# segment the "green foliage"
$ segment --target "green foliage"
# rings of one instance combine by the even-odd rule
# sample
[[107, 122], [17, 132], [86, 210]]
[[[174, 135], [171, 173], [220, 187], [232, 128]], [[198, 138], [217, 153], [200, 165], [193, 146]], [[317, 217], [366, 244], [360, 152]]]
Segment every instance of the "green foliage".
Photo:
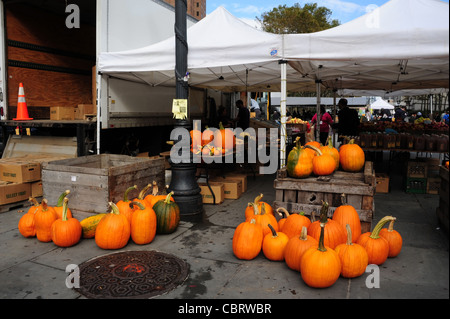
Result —
[[339, 25], [339, 21], [334, 19], [330, 21], [331, 10], [325, 7], [318, 7], [317, 3], [304, 4], [303, 8], [297, 3], [290, 7], [284, 5], [280, 5], [272, 10], [273, 11], [262, 13], [261, 18], [257, 18], [261, 24], [264, 31], [278, 34], [307, 33], [316, 32], [334, 27]]

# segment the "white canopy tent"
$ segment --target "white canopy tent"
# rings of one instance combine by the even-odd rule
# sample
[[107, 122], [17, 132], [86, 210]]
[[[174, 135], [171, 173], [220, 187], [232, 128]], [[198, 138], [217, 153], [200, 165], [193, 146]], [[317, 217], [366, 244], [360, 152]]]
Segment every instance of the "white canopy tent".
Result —
[[377, 97], [374, 102], [373, 101], [370, 105], [370, 108], [373, 110], [377, 110], [384, 109], [393, 110], [394, 108], [395, 107], [380, 97]]
[[[308, 34], [276, 35], [257, 30], [238, 19], [221, 7], [187, 30], [189, 85], [203, 88], [212, 88], [228, 92], [263, 91], [281, 91], [281, 165], [284, 165], [285, 154], [286, 110], [286, 91], [317, 89], [319, 106], [321, 87], [339, 90], [345, 89], [360, 90], [380, 90], [386, 92], [415, 89], [448, 88], [449, 72], [449, 21], [448, 4], [437, 0], [392, 0], [374, 11], [345, 24], [325, 31]], [[166, 40], [144, 48], [122, 52], [100, 53], [97, 69], [101, 74], [154, 85], [175, 86], [175, 37]], [[279, 61], [289, 61], [288, 65]]]

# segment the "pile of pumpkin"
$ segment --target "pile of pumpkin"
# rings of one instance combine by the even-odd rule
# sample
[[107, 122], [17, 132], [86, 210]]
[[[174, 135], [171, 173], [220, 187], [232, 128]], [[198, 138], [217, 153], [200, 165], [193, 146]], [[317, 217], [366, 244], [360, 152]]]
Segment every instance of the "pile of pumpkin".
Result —
[[195, 154], [201, 154], [207, 156], [221, 156], [227, 154], [232, 153], [234, 148], [236, 144], [236, 137], [233, 130], [228, 128], [224, 128], [224, 127], [221, 121], [219, 124], [219, 129], [210, 129], [207, 126], [203, 132], [198, 129], [194, 129], [190, 131], [191, 143], [191, 152]]
[[286, 167], [288, 175], [295, 178], [307, 178], [313, 173], [318, 176], [324, 176], [329, 175], [340, 168], [347, 172], [358, 172], [365, 166], [365, 156], [364, 152], [360, 146], [354, 143], [354, 140], [350, 140], [349, 143], [341, 145], [338, 150], [333, 145], [331, 136], [325, 146], [316, 141], [309, 142], [302, 146], [299, 138], [296, 139], [294, 148], [289, 152]]
[[[34, 198], [30, 198], [32, 205], [19, 221], [18, 226], [19, 232], [26, 238], [35, 237], [42, 242], [51, 242], [60, 247], [70, 247], [76, 245], [82, 238], [87, 239], [94, 238], [97, 245], [103, 249], [120, 249], [127, 245], [130, 238], [137, 244], [141, 245], [151, 243], [157, 234], [166, 234], [174, 232], [177, 228], [180, 220], [180, 211], [172, 196], [173, 192], [167, 194], [159, 194], [157, 184], [153, 182], [142, 189], [137, 198], [129, 200], [129, 192], [137, 189], [136, 184], [125, 191], [123, 199], [115, 203], [110, 202], [111, 209], [110, 213], [95, 214], [80, 221], [72, 216], [67, 196], [71, 191], [64, 191], [59, 198], [56, 206], [49, 206], [45, 197], [40, 204]], [[151, 194], [145, 195], [152, 186], [153, 190]]]
[[[354, 278], [362, 275], [369, 264], [381, 265], [389, 258], [395, 257], [400, 253], [402, 246], [402, 236], [393, 227], [395, 218], [391, 216], [386, 216], [380, 220], [371, 232], [361, 233], [361, 224], [358, 213], [353, 206], [344, 203], [334, 211], [332, 218], [328, 218], [328, 203], [323, 202], [319, 221], [311, 220], [302, 213], [295, 213], [289, 214], [283, 207], [276, 210], [280, 217], [277, 221], [273, 209], [268, 203], [261, 201], [262, 194], [246, 207], [245, 213], [246, 220], [236, 227], [233, 237], [232, 248], [235, 256], [240, 259], [249, 260], [256, 258], [262, 250], [265, 257], [272, 261], [284, 261], [290, 269], [300, 272], [303, 280], [309, 287], [322, 288], [332, 286], [340, 276], [347, 278]], [[389, 222], [389, 228], [382, 228]]]

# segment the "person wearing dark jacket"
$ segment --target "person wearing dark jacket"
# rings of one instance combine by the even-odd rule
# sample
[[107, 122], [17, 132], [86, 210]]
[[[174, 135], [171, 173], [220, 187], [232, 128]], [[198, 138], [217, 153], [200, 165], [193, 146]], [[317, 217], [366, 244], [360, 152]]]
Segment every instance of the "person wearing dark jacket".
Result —
[[339, 100], [338, 105], [339, 109], [338, 116], [339, 121], [337, 125], [338, 131], [339, 136], [359, 136], [359, 117], [357, 111], [348, 107], [348, 101], [343, 98]]

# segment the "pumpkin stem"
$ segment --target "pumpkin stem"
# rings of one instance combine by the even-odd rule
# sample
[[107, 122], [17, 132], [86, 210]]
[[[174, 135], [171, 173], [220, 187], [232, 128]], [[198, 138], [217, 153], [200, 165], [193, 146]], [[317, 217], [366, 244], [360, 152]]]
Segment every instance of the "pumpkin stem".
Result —
[[332, 142], [332, 138], [330, 135], [328, 138], [327, 145], [329, 148], [333, 148], [334, 147]]
[[311, 217], [310, 218], [311, 222], [315, 222], [316, 220], [316, 216], [315, 215], [316, 213], [314, 209], [311, 213]]
[[248, 206], [252, 206], [254, 211], [254, 215], [259, 215], [260, 213], [260, 209], [259, 211], [258, 205], [253, 202], [248, 203]]
[[265, 215], [266, 211], [265, 210], [265, 206], [263, 203], [261, 206], [261, 210], [260, 214], [263, 215]]
[[328, 210], [329, 206], [328, 202], [324, 201], [322, 201], [322, 206], [320, 216], [320, 223], [326, 224], [328, 219]]
[[224, 130], [225, 129], [222, 122], [219, 122], [219, 128], [220, 130]]
[[[281, 217], [283, 217], [283, 214], [286, 218], [290, 216], [289, 212], [283, 207], [280, 207], [276, 210], [277, 212], [280, 216]], [[281, 214], [280, 212], [281, 210]]]
[[271, 224], [268, 224], [268, 226], [270, 229], [272, 233], [272, 237], [274, 238], [278, 237], [278, 235], [276, 231]]
[[257, 196], [254, 201], [255, 204], [259, 204], [259, 203], [263, 197], [263, 195], [261, 192], [260, 195]]
[[347, 203], [346, 199], [346, 195], [344, 193], [342, 194], [341, 195], [341, 205], [346, 205]]
[[379, 233], [386, 223], [391, 221], [395, 221], [396, 219], [395, 217], [389, 216], [385, 216], [380, 220], [374, 228], [370, 236], [369, 237], [373, 239], [378, 239], [379, 237]]
[[111, 207], [112, 208], [111, 213], [114, 214], [119, 215], [120, 213], [119, 209], [115, 203], [111, 202], [109, 202], [109, 204]]
[[157, 196], [157, 195], [159, 191], [159, 189], [157, 185], [156, 181], [153, 181], [152, 186], [152, 194], [153, 196]]
[[47, 211], [48, 209], [48, 200], [44, 198], [41, 203], [42, 209], [42, 211]]
[[63, 206], [63, 202], [65, 198], [70, 192], [70, 190], [67, 190], [65, 191], [59, 196], [56, 207], [61, 207]]
[[349, 224], [346, 224], [347, 236], [347, 245], [353, 245], [352, 238], [352, 232]]
[[145, 186], [141, 191], [138, 196], [138, 199], [144, 199], [145, 195], [145, 194], [152, 185], [153, 184], [149, 184]]
[[394, 229], [394, 225], [395, 219], [393, 220], [391, 220], [388, 227], [388, 232], [392, 232]]
[[136, 189], [137, 189], [137, 185], [133, 185], [135, 186], [132, 186], [126, 189], [125, 193], [124, 194], [124, 200], [122, 201], [126, 202], [129, 202], [128, 195], [131, 190]]
[[306, 226], [302, 226], [302, 230], [300, 236], [300, 240], [306, 241], [307, 239], [307, 228]]
[[165, 201], [164, 199], [165, 204], [170, 204], [171, 200], [171, 196], [172, 197], [174, 193], [173, 191], [171, 192], [167, 195]]
[[323, 155], [322, 154], [322, 153], [319, 148], [316, 147], [312, 145], [308, 144], [309, 145], [305, 145], [304, 148], [308, 148], [314, 150], [318, 155], [319, 156]]
[[63, 200], [62, 209], [62, 219], [63, 221], [67, 221], [68, 220], [67, 216], [68, 208], [68, 203], [69, 199], [65, 197]]
[[39, 205], [38, 201], [33, 197], [30, 197], [28, 201], [32, 204], [32, 206], [38, 207]]
[[325, 223], [320, 222], [321, 231], [320, 234], [319, 241], [318, 250], [322, 252], [326, 252], [328, 250], [325, 248], [324, 241], [324, 233]]
[[138, 206], [140, 210], [144, 210], [146, 207], [140, 202], [136, 201], [132, 201], [130, 204], [130, 208], [133, 208], [134, 205]]

